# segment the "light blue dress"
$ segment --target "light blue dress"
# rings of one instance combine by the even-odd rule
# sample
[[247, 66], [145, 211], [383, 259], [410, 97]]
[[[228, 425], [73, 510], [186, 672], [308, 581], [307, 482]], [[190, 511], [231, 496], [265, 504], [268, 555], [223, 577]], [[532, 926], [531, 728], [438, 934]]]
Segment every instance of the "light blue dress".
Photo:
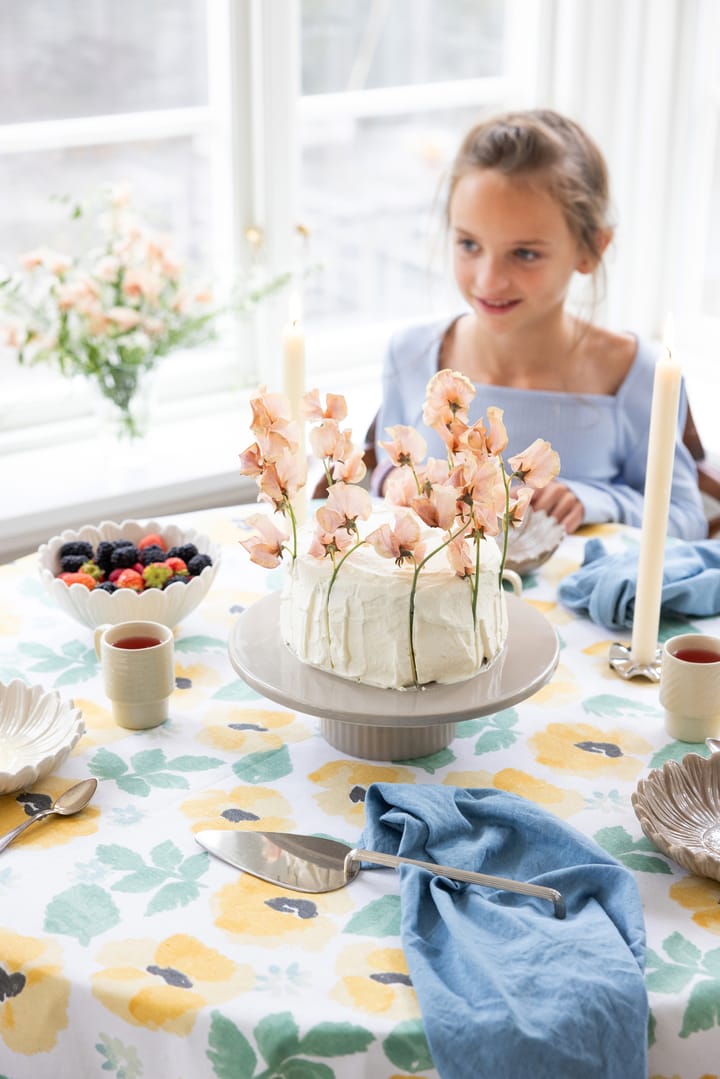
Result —
[[[503, 459], [521, 452], [537, 438], [547, 439], [561, 456], [560, 478], [585, 505], [584, 523], [619, 522], [641, 526], [646, 461], [655, 364], [659, 352], [649, 343], [638, 338], [636, 357], [616, 395], [579, 394], [478, 384], [470, 410], [471, 423], [485, 415], [489, 405], [502, 408], [510, 440]], [[383, 370], [383, 399], [376, 426], [376, 445], [379, 463], [373, 478], [373, 491], [378, 492], [390, 466], [386, 453], [377, 443], [388, 439], [385, 428], [398, 424], [415, 426], [427, 441], [429, 456], [444, 458], [447, 453], [439, 436], [423, 424], [422, 413], [427, 382], [438, 369], [440, 346], [452, 319], [404, 328], [392, 337]], [[708, 532], [698, 487], [695, 463], [681, 439], [688, 409], [684, 385], [681, 389], [678, 428], [667, 436], [676, 440], [668, 534], [688, 540], [702, 539]]]

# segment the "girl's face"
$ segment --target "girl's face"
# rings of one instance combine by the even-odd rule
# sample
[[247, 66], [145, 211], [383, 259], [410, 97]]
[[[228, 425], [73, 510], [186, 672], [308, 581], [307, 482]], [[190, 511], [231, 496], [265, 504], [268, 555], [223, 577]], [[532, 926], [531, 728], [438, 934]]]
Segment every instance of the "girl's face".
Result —
[[522, 329], [540, 328], [561, 313], [571, 278], [575, 271], [588, 272], [592, 267], [586, 251], [582, 250], [568, 227], [559, 204], [546, 190], [525, 180], [508, 177], [493, 169], [476, 169], [458, 180], [450, 202], [449, 213], [453, 250], [454, 274], [461, 293], [487, 331], [502, 334]]

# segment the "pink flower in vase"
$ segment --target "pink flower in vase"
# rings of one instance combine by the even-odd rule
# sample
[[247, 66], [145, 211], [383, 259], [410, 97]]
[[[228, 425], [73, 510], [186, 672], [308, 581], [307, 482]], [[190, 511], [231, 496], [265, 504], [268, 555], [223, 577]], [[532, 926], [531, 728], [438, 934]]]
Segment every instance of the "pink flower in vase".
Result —
[[509, 459], [509, 464], [512, 469], [513, 475], [517, 476], [523, 483], [534, 489], [540, 489], [546, 486], [560, 472], [560, 461], [558, 453], [552, 449], [549, 442], [538, 438], [520, 454], [514, 456]]
[[288, 533], [276, 526], [266, 514], [256, 514], [249, 518], [249, 523], [259, 533], [239, 542], [249, 553], [251, 561], [265, 568], [274, 568], [282, 562], [283, 546], [288, 537]]
[[348, 412], [346, 400], [343, 395], [328, 393], [326, 397], [326, 406], [323, 410], [318, 389], [314, 389], [304, 394], [301, 403], [301, 410], [305, 419], [312, 421], [320, 421], [324, 419], [330, 419], [338, 422], [344, 420], [347, 416]]

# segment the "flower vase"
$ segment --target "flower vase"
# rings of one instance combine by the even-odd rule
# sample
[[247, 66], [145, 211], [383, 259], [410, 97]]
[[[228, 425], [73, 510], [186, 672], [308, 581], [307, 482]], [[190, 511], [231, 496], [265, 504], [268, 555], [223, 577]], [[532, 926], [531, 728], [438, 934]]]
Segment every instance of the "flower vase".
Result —
[[117, 441], [132, 441], [143, 437], [147, 434], [150, 423], [154, 396], [155, 374], [154, 369], [143, 369], [133, 373], [133, 380], [123, 386], [123, 392], [118, 394], [116, 386], [111, 387], [111, 392], [104, 392], [104, 388], [95, 380], [91, 380], [95, 413], [102, 436]]

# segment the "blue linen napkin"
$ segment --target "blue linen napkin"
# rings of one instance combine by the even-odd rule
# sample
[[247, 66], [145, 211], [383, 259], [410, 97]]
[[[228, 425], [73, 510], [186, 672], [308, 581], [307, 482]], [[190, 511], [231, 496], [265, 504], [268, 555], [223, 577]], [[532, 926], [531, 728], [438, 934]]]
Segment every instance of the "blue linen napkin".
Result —
[[[608, 556], [601, 540], [593, 538], [586, 543], [582, 567], [561, 582], [558, 592], [560, 600], [573, 610], [588, 614], [593, 621], [610, 628], [632, 627], [637, 578], [639, 549]], [[690, 617], [704, 617], [720, 614], [720, 543], [716, 539], [691, 543], [678, 543], [666, 547], [661, 598], [661, 614], [680, 614]]]
[[648, 1005], [644, 982], [645, 936], [641, 903], [633, 875], [589, 839], [524, 798], [496, 790], [376, 783], [367, 789], [363, 847], [550, 886], [562, 892], [567, 904], [567, 918], [557, 919], [550, 901], [453, 882], [408, 865], [400, 868], [401, 938], [435, 1065], [445, 1079], [646, 1079]]

